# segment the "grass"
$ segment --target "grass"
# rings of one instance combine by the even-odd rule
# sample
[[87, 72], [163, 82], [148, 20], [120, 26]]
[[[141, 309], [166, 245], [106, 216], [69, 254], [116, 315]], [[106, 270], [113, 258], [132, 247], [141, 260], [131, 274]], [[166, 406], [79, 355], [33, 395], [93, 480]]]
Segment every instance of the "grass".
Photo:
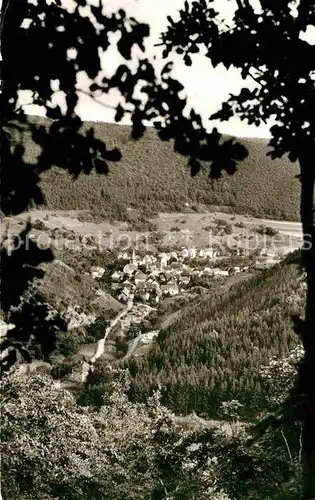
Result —
[[[75, 181], [62, 169], [56, 167], [41, 175], [41, 185], [44, 194], [46, 208], [53, 210], [67, 210], [76, 209], [92, 211], [99, 218], [112, 217], [118, 220], [128, 220], [127, 208], [137, 209], [145, 216], [150, 216], [160, 212], [184, 211], [187, 203], [190, 210], [196, 210], [202, 205], [223, 207], [229, 211], [261, 217], [294, 220], [299, 219], [299, 184], [295, 176], [298, 172], [298, 165], [292, 165], [287, 158], [273, 160], [267, 156], [267, 139], [239, 139], [247, 148], [249, 153], [248, 158], [241, 164], [233, 177], [224, 176], [218, 182], [210, 183], [208, 179], [208, 171], [205, 166], [197, 177], [192, 178], [185, 158], [174, 152], [172, 142], [161, 142], [153, 129], [148, 129], [142, 139], [134, 142], [130, 137], [130, 127], [113, 124], [84, 122], [83, 129], [94, 127], [95, 136], [104, 140], [108, 148], [119, 147], [123, 156], [121, 162], [109, 166], [108, 176], [98, 174], [82, 175]], [[25, 159], [34, 164], [39, 153], [38, 146], [32, 141], [29, 131], [25, 130], [23, 134], [25, 150]], [[41, 123], [50, 123], [41, 118], [34, 117], [31, 119]]]

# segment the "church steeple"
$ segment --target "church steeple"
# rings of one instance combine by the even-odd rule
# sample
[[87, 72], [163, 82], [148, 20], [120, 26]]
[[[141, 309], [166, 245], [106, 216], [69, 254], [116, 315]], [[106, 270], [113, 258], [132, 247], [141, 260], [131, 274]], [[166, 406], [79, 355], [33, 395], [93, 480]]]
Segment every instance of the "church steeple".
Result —
[[132, 262], [135, 266], [136, 264], [136, 257], [134, 249], [133, 248], [132, 255]]
[[163, 269], [167, 266], [167, 255], [164, 253], [163, 253], [159, 256], [161, 257], [160, 264], [160, 270], [162, 273]]

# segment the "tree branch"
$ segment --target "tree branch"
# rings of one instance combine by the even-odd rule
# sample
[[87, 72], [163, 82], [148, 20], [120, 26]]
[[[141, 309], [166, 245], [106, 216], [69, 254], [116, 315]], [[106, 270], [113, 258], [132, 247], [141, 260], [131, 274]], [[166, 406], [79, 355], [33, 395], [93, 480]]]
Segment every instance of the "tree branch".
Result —
[[[95, 101], [95, 102], [103, 107], [116, 111], [116, 107], [109, 104], [104, 103], [98, 100], [92, 93], [82, 89], [76, 89], [77, 92], [85, 95], [89, 97]], [[133, 111], [125, 110], [123, 111], [126, 113], [127, 113], [131, 114], [132, 112]]]
[[299, 463], [301, 463], [302, 457], [302, 452], [303, 448], [302, 439], [303, 427], [301, 423], [301, 427], [299, 437], [299, 450], [298, 459]]
[[292, 461], [293, 463], [293, 459], [290, 448], [288, 444], [288, 442], [286, 438], [282, 429], [280, 430], [282, 431], [280, 431], [286, 445], [286, 446], [291, 463]]

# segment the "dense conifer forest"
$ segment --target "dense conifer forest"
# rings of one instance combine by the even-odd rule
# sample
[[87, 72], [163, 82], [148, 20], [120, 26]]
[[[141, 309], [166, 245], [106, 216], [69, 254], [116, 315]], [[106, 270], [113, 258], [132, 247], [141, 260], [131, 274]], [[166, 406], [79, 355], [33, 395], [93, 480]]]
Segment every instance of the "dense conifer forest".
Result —
[[[107, 123], [99, 123], [83, 122], [82, 127], [83, 131], [93, 126], [96, 137], [106, 141], [107, 148], [117, 147], [122, 153], [122, 159], [116, 164], [110, 164], [108, 175], [91, 174], [81, 176], [75, 180], [65, 170], [55, 167], [41, 175], [41, 188], [44, 195], [46, 208], [53, 210], [90, 210], [94, 216], [105, 218], [109, 216], [115, 219], [127, 221], [130, 214], [126, 210], [129, 206], [148, 216], [161, 212], [182, 211], [186, 203], [198, 210], [198, 204], [224, 206], [232, 212], [252, 215], [256, 217], [268, 217], [278, 219], [299, 220], [299, 184], [296, 178], [299, 169], [285, 157], [275, 160], [268, 156], [268, 139], [240, 139], [248, 151], [248, 157], [239, 164], [237, 173], [232, 176], [224, 176], [214, 183], [209, 183], [207, 167], [203, 169], [198, 176], [192, 179], [186, 158], [173, 151], [173, 142], [163, 142], [159, 140], [154, 129], [147, 129], [142, 139], [137, 141], [131, 140], [131, 127]], [[38, 146], [34, 143], [26, 124], [23, 131], [19, 130], [15, 140], [22, 140], [25, 148], [25, 158], [29, 163], [34, 163], [39, 152]], [[47, 126], [50, 122], [42, 118], [33, 117], [29, 120]]]
[[163, 388], [163, 402], [176, 412], [186, 414], [192, 411], [215, 418], [220, 416], [220, 407], [223, 401], [236, 399], [243, 405], [242, 416], [246, 419], [250, 419], [264, 409], [268, 408], [268, 402], [273, 391], [272, 385], [261, 378], [260, 369], [274, 356], [281, 358], [287, 355], [297, 344], [297, 339], [292, 330], [292, 314], [300, 313], [303, 305], [305, 285], [299, 265], [299, 253], [295, 253], [279, 264], [258, 274], [247, 281], [236, 285], [226, 292], [218, 295], [215, 291], [186, 307], [177, 321], [168, 328], [160, 332], [156, 343], [146, 357], [130, 361], [129, 369], [133, 377], [132, 394], [135, 399], [145, 399], [150, 392], [160, 384]]

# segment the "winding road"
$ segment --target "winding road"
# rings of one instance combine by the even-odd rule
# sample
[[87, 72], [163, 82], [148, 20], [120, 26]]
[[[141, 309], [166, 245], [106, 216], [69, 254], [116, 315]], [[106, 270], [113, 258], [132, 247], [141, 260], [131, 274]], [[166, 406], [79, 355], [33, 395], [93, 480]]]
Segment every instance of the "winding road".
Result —
[[126, 308], [122, 311], [111, 321], [109, 326], [105, 330], [104, 335], [98, 342], [95, 351], [94, 355], [90, 358], [89, 363], [85, 362], [82, 363], [81, 381], [84, 382], [91, 368], [91, 365], [93, 365], [97, 359], [101, 357], [104, 353], [105, 343], [108, 336], [117, 323], [130, 311], [133, 306], [133, 299], [130, 299], [127, 304]]

